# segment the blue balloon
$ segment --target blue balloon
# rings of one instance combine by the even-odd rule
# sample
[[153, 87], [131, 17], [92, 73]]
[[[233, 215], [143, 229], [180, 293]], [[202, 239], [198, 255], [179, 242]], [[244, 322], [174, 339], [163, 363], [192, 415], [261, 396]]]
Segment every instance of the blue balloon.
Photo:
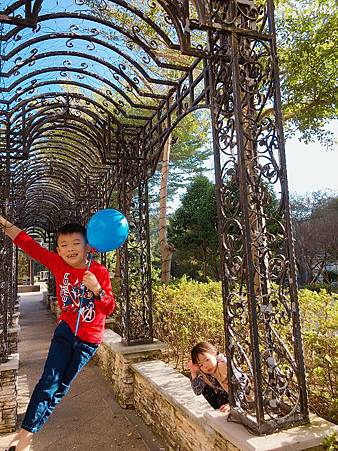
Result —
[[123, 214], [117, 210], [113, 209], [102, 209], [95, 213], [90, 219], [87, 226], [87, 239], [90, 246], [101, 252], [111, 251], [121, 246], [127, 238], [129, 230], [129, 226], [127, 220]]

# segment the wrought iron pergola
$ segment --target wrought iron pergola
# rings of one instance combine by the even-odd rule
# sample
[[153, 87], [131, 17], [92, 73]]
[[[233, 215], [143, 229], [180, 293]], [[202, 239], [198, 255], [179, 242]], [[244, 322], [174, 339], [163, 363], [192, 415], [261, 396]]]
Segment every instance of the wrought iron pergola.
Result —
[[[226, 342], [232, 415], [259, 434], [308, 421], [308, 410], [286, 172], [273, 1], [257, 2], [250, 0], [84, 0], [8, 0], [0, 14], [0, 149], [1, 209], [3, 214], [25, 229], [45, 236], [50, 242], [58, 226], [72, 220], [86, 222], [95, 210], [107, 207], [114, 192], [131, 226], [131, 237], [121, 251], [121, 295], [124, 340], [128, 345], [153, 341], [147, 183], [155, 170], [164, 142], [183, 117], [200, 108], [209, 108], [212, 123]], [[11, 244], [1, 234], [0, 347], [2, 361], [7, 359], [7, 333], [16, 296], [16, 278], [17, 256]], [[266, 183], [275, 184], [280, 194], [279, 206], [273, 213], [267, 209], [269, 202]], [[237, 377], [245, 371], [252, 381], [254, 399], [247, 398]], [[295, 345], [289, 350], [280, 337], [279, 327], [289, 327]], [[240, 196], [237, 200], [229, 189], [229, 181], [238, 185]]]

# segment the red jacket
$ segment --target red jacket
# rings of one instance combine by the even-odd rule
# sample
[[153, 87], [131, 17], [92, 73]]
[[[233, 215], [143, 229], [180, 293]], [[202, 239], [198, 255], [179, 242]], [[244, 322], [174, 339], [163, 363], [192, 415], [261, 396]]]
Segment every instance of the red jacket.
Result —
[[[82, 292], [82, 281], [84, 273], [87, 269], [79, 269], [69, 266], [59, 255], [44, 248], [25, 232], [22, 230], [13, 242], [27, 254], [48, 268], [55, 276], [58, 303], [61, 309], [61, 314], [58, 321], [64, 320], [70, 327], [73, 332], [75, 332], [78, 310]], [[104, 290], [106, 294], [102, 299], [98, 300], [94, 299], [94, 295], [90, 290], [86, 289], [82, 303], [82, 310], [77, 337], [85, 341], [99, 344], [102, 340], [105, 327], [105, 320], [106, 316], [112, 313], [115, 307], [115, 303], [108, 271], [105, 266], [93, 261], [89, 269], [96, 277], [99, 283]]]

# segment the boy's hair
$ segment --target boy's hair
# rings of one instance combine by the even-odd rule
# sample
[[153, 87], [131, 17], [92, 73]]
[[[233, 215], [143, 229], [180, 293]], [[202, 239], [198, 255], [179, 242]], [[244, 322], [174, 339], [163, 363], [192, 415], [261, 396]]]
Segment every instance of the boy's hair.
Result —
[[60, 227], [57, 231], [55, 240], [56, 242], [56, 247], [58, 244], [58, 240], [61, 235], [66, 235], [74, 233], [79, 233], [84, 237], [85, 241], [86, 242], [87, 242], [86, 229], [85, 227], [78, 223], [69, 223]]
[[198, 364], [198, 357], [199, 355], [207, 352], [213, 354], [218, 355], [218, 351], [216, 349], [211, 343], [207, 342], [200, 342], [193, 347], [191, 351], [191, 357], [193, 364]]

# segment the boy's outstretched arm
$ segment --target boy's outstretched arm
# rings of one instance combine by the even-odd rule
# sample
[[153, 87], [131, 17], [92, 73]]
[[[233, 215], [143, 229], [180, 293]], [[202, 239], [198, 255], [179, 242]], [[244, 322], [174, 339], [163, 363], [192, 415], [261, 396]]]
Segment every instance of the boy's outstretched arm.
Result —
[[22, 230], [1, 216], [0, 217], [0, 227], [4, 230], [6, 235], [11, 239], [14, 241], [15, 239], [19, 234]]
[[35, 260], [38, 261], [49, 269], [54, 272], [58, 264], [59, 264], [60, 258], [56, 253], [52, 252], [47, 249], [43, 247], [30, 236], [25, 232], [1, 216], [0, 217], [0, 229], [3, 229], [8, 237], [13, 240], [14, 244]]

